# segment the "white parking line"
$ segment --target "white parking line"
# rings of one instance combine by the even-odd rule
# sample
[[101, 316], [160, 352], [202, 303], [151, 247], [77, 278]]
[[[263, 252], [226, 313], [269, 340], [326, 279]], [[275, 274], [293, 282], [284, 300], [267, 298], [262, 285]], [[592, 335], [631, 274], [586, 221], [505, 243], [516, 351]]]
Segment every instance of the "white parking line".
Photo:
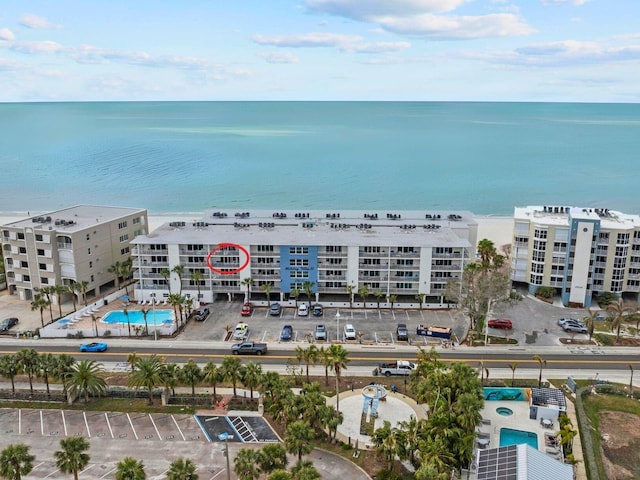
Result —
[[41, 430], [41, 435], [44, 436], [44, 429], [43, 416], [43, 412], [44, 411], [40, 410], [40, 414]]
[[18, 414], [19, 412], [18, 426], [19, 430], [19, 434], [21, 434], [21, 409], [19, 409]]
[[111, 425], [110, 424], [109, 419], [106, 411], [105, 413], [104, 413], [107, 424], [112, 438], [114, 438], [114, 436]]
[[36, 465], [34, 465], [32, 470], [35, 470], [42, 465], [46, 463], [45, 462], [41, 462]]
[[173, 415], [171, 415], [171, 417], [183, 440], [184, 442], [186, 439], [178, 424]]
[[97, 464], [92, 464], [90, 465], [85, 469], [79, 472], [79, 474], [82, 474], [87, 471], [94, 467]]
[[136, 439], [137, 440], [138, 440], [138, 436], [131, 419], [129, 413], [126, 414], [133, 432]]
[[85, 421], [86, 429], [87, 427], [88, 436], [91, 437], [90, 429], [89, 426], [88, 421], [86, 416], [86, 412], [83, 412], [83, 416]]
[[45, 478], [45, 479], [50, 477], [55, 474], [60, 470], [58, 469], [55, 470], [43, 478]]
[[170, 470], [168, 469], [164, 471], [159, 475], [155, 477], [154, 476], [154, 480], [161, 480], [166, 478], [165, 474]]
[[61, 412], [63, 424], [64, 431], [65, 437], [68, 435], [66, 421], [64, 413], [64, 410], [61, 410]]
[[222, 469], [213, 476], [209, 478], [211, 479], [208, 480], [212, 480], [214, 479], [226, 470]]
[[157, 434], [159, 440], [162, 440], [162, 438], [158, 429], [151, 415], [152, 414], [148, 414], [149, 417]]
[[103, 475], [104, 476], [99, 477], [100, 479], [104, 478], [108, 475], [115, 471], [118, 468], [113, 468]]

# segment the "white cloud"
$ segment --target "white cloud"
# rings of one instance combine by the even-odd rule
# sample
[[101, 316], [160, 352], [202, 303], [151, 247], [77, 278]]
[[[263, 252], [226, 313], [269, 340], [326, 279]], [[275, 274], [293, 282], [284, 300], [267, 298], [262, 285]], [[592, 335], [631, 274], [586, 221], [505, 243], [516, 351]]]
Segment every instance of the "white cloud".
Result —
[[21, 71], [29, 68], [27, 65], [10, 60], [2, 58], [0, 58], [0, 71], [8, 72], [9, 71], [13, 72], [17, 71]]
[[313, 32], [305, 34], [284, 36], [270, 36], [256, 35], [252, 37], [253, 41], [262, 45], [268, 45], [280, 47], [298, 48], [311, 47], [339, 47], [361, 41], [363, 37], [352, 35], [348, 35], [318, 32]]
[[12, 42], [15, 38], [15, 36], [12, 31], [7, 28], [0, 28], [0, 41], [5, 41]]
[[526, 35], [536, 32], [533, 28], [519, 20], [517, 16], [510, 14], [493, 14], [481, 16], [439, 16], [427, 14], [410, 17], [381, 17], [376, 19], [377, 23], [387, 30], [395, 33], [424, 38], [435, 39], [464, 39], [511, 36], [518, 35]]
[[262, 58], [269, 63], [294, 64], [299, 63], [300, 59], [290, 52], [284, 51], [286, 52], [279, 52], [261, 53], [257, 55]]
[[395, 0], [391, 1], [387, 0], [306, 0], [307, 7], [313, 11], [332, 14], [357, 20], [368, 21], [372, 18], [382, 16], [410, 16], [418, 14], [431, 13], [442, 13], [454, 10], [463, 4], [473, 0]]
[[64, 50], [66, 48], [56, 42], [47, 40], [45, 41], [18, 41], [13, 43], [9, 49], [22, 53], [28, 54], [51, 53], [56, 53]]
[[25, 27], [32, 29], [41, 29], [58, 28], [62, 26], [53, 24], [45, 18], [34, 14], [26, 14], [21, 17], [19, 24]]
[[410, 48], [411, 44], [407, 42], [374, 42], [376, 43], [347, 45], [341, 48], [343, 50], [352, 53], [372, 53], [376, 54], [379, 53], [398, 52]]

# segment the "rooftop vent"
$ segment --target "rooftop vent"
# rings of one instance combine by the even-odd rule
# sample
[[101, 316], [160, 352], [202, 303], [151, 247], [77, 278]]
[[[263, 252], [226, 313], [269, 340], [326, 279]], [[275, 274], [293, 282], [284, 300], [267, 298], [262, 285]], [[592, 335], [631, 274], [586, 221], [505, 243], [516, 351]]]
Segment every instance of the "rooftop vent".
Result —
[[227, 213], [217, 211], [219, 212], [215, 212], [211, 215], [214, 217], [221, 218], [227, 217]]
[[170, 222], [169, 225], [170, 227], [177, 228], [185, 227], [186, 226], [186, 222], [181, 221], [179, 222]]
[[250, 227], [250, 224], [235, 222], [233, 224], [235, 228], [246, 228]]
[[258, 224], [260, 228], [273, 228], [275, 227], [275, 223], [267, 222], [259, 222], [259, 224]]
[[284, 219], [282, 218], [287, 218], [287, 214], [283, 212], [276, 212], [272, 214], [273, 219], [274, 218], [279, 218]]
[[244, 218], [249, 218], [250, 216], [250, 212], [236, 212], [235, 215], [235, 217]]
[[365, 219], [376, 220], [378, 219], [378, 213], [371, 214], [365, 213], [364, 216]]
[[310, 216], [311, 215], [307, 212], [300, 212], [295, 214], [295, 218], [309, 218]]

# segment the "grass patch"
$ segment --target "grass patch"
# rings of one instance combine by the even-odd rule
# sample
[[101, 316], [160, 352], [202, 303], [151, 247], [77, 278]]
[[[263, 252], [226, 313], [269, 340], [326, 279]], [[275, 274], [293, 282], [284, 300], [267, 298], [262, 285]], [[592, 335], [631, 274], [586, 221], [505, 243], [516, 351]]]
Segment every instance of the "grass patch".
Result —
[[372, 436], [374, 431], [374, 427], [375, 419], [373, 415], [370, 415], [370, 420], [368, 423], [366, 413], [361, 413], [360, 430], [360, 434], [363, 435]]
[[22, 401], [3, 400], [1, 403], [4, 408], [12, 408], [31, 409], [35, 408], [46, 409], [56, 409], [90, 411], [128, 412], [149, 413], [193, 414], [195, 411], [193, 407], [185, 406], [163, 406], [159, 404], [150, 407], [146, 399], [91, 398], [88, 403], [78, 401], [71, 405], [65, 403], [55, 402], [44, 402]]

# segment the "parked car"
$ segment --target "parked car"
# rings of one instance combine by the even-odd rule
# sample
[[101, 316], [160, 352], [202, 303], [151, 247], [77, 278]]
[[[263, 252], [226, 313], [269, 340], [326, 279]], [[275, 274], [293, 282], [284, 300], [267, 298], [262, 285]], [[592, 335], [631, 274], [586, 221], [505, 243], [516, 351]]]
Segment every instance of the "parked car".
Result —
[[102, 352], [106, 351], [108, 347], [106, 343], [100, 342], [91, 342], [93, 343], [82, 344], [80, 347], [80, 352]]
[[408, 341], [409, 337], [407, 326], [407, 325], [403, 323], [399, 323], [396, 330], [397, 336], [397, 340], [402, 341]]
[[282, 330], [280, 335], [280, 339], [283, 341], [288, 341], [292, 340], [293, 334], [293, 330], [291, 325], [285, 325]]
[[557, 320], [557, 324], [560, 326], [563, 326], [563, 324], [570, 322], [581, 324], [584, 324], [581, 321], [573, 318], [561, 318]]
[[318, 304], [314, 304], [312, 308], [312, 312], [313, 316], [318, 317], [324, 316], [323, 315], [323, 309], [322, 305]]
[[244, 316], [251, 316], [251, 315], [253, 311], [253, 307], [252, 303], [248, 302], [247, 302], [242, 306], [241, 315]]
[[208, 307], [201, 307], [196, 310], [193, 316], [193, 319], [200, 322], [205, 320], [209, 316], [210, 312]]
[[240, 340], [245, 340], [248, 335], [249, 325], [243, 322], [239, 322], [235, 327], [233, 333], [233, 339]]
[[356, 340], [356, 331], [352, 324], [345, 324], [343, 330], [344, 340]]
[[488, 326], [492, 328], [501, 329], [511, 329], [513, 328], [512, 321], [508, 319], [492, 319], [488, 321]]
[[9, 330], [10, 329], [14, 326], [18, 324], [18, 318], [12, 317], [4, 319], [1, 323], [0, 321], [0, 332], [4, 332]]
[[317, 324], [315, 328], [315, 334], [314, 332], [315, 339], [319, 341], [319, 340], [326, 341], [327, 339], [327, 331], [325, 325], [321, 324]]
[[565, 323], [562, 328], [566, 332], [572, 332], [585, 334], [588, 333], [588, 329], [583, 325], [580, 325], [572, 323]]
[[306, 303], [301, 303], [298, 307], [298, 316], [308, 316], [309, 311], [308, 306]]
[[282, 307], [280, 303], [274, 302], [276, 303], [272, 303], [270, 307], [269, 312], [271, 316], [279, 316], [281, 315]]

